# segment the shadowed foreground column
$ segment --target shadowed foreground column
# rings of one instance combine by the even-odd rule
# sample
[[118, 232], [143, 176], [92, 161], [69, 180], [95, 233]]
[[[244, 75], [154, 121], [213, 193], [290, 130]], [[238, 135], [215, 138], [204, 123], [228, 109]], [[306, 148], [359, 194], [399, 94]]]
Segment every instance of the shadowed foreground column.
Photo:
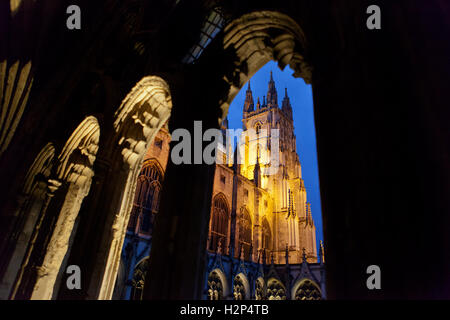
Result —
[[[146, 278], [144, 293], [144, 299], [200, 299], [202, 294], [206, 257], [206, 245], [208, 230], [215, 165], [199, 164], [194, 164], [194, 157], [200, 157], [199, 153], [209, 142], [204, 143], [201, 149], [193, 147], [195, 143], [200, 143], [201, 135], [194, 136], [194, 121], [202, 121], [202, 134], [209, 128], [218, 128], [218, 120], [221, 114], [219, 108], [211, 107], [218, 104], [213, 102], [219, 96], [210, 93], [211, 100], [206, 95], [202, 95], [195, 86], [196, 80], [191, 80], [171, 87], [173, 103], [173, 110], [169, 124], [169, 128], [172, 133], [177, 128], [187, 129], [191, 135], [191, 164], [174, 164], [170, 156], [168, 163], [163, 184], [160, 208], [155, 220], [152, 247], [150, 255], [149, 271]], [[173, 141], [171, 145], [171, 150], [178, 142]]]

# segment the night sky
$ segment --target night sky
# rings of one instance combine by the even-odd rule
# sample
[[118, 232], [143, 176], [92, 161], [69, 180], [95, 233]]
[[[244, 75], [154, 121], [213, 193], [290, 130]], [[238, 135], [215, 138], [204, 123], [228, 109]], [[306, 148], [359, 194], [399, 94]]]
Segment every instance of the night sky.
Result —
[[[293, 110], [294, 126], [294, 133], [296, 137], [297, 146], [297, 150], [302, 168], [302, 175], [307, 191], [307, 201], [311, 203], [311, 209], [317, 232], [317, 247], [319, 251], [319, 240], [323, 240], [320, 196], [315, 132], [312, 93], [311, 85], [306, 85], [303, 79], [292, 77], [293, 72], [288, 66], [282, 72], [276, 63], [271, 61], [259, 70], [250, 80], [255, 106], [256, 106], [258, 96], [262, 104], [262, 97], [267, 95], [268, 83], [270, 76], [270, 71], [272, 71], [275, 84], [278, 94], [278, 103], [280, 108], [286, 87]], [[245, 93], [248, 84], [245, 84], [230, 106], [228, 114], [229, 128], [242, 128], [242, 113], [245, 97]]]

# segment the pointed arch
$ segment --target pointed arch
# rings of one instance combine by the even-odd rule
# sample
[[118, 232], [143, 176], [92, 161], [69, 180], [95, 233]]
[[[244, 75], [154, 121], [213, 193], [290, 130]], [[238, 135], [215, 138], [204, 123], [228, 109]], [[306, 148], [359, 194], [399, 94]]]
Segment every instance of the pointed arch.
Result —
[[270, 300], [286, 300], [286, 289], [279, 279], [272, 278], [268, 280], [267, 285], [267, 299]]
[[239, 235], [238, 240], [239, 242], [239, 246], [242, 246], [242, 250], [244, 250], [244, 259], [251, 259], [250, 254], [250, 249], [252, 245], [252, 227], [253, 225], [251, 216], [247, 208], [245, 206], [241, 208], [238, 222], [239, 224]]
[[3, 285], [0, 291], [0, 298], [4, 299], [8, 298], [13, 285], [16, 278], [34, 229], [38, 219], [39, 214], [42, 210], [46, 201], [46, 195], [48, 184], [47, 182], [51, 174], [54, 167], [55, 153], [55, 146], [51, 143], [47, 143], [41, 150], [30, 167], [25, 177], [21, 195], [18, 198], [17, 214], [13, 215], [16, 217], [8, 244], [2, 251], [2, 265], [4, 262], [5, 271], [2, 276], [3, 280]]
[[254, 126], [256, 134], [257, 135], [259, 135], [261, 132], [262, 125], [260, 121], [258, 121]]
[[40, 174], [41, 174], [47, 177], [50, 176], [51, 170], [53, 166], [54, 162], [55, 152], [55, 146], [51, 143], [47, 143], [39, 153], [27, 173], [25, 180], [23, 189], [23, 193], [28, 194], [32, 191], [36, 178]]
[[[227, 24], [224, 29], [224, 36], [223, 45], [225, 50], [233, 50], [237, 59], [234, 63], [235, 71], [228, 76], [225, 76], [225, 80], [230, 84], [230, 93], [227, 101], [224, 101], [221, 108], [224, 112], [223, 118], [225, 117], [226, 111], [236, 95], [245, 83], [264, 65], [271, 60], [277, 61], [280, 68], [284, 69], [288, 64], [294, 71], [293, 77], [302, 77], [306, 83], [311, 83], [312, 77], [312, 67], [307, 61], [308, 55], [307, 51], [308, 47], [307, 40], [303, 31], [300, 27], [294, 20], [284, 13], [273, 11], [257, 11], [245, 14]], [[239, 77], [238, 81], [233, 77]]]
[[142, 300], [142, 297], [146, 279], [146, 276], [148, 272], [149, 266], [149, 256], [147, 256], [139, 261], [136, 265], [133, 272], [133, 277], [131, 283], [132, 287], [131, 294], [131, 300]]
[[207, 283], [208, 300], [221, 300], [225, 299], [228, 295], [228, 291], [227, 280], [225, 275], [223, 271], [217, 268], [209, 272]]
[[266, 217], [264, 216], [262, 220], [262, 240], [261, 245], [262, 243], [262, 248], [268, 251], [272, 250], [272, 233], [271, 228], [268, 221]]
[[152, 180], [157, 180], [162, 182], [162, 181], [164, 177], [164, 170], [161, 164], [158, 160], [154, 158], [150, 158], [150, 159], [145, 160], [142, 166], [142, 174], [144, 174], [147, 176], [151, 177]]
[[148, 148], [149, 144], [157, 133], [170, 117], [172, 106], [172, 102], [168, 85], [162, 78], [155, 76], [148, 76], [139, 81], [123, 101], [121, 105], [115, 114], [114, 128], [119, 138], [118, 143], [122, 150], [122, 154], [124, 161], [132, 167], [139, 163]]
[[23, 62], [18, 60], [9, 64], [7, 59], [0, 62], [0, 104], [0, 155], [6, 150], [10, 143], [25, 110], [29, 95], [33, 82], [32, 63], [31, 61]]
[[163, 175], [163, 171], [162, 167], [158, 161], [152, 158], [145, 161], [138, 178], [134, 201], [133, 208], [130, 214], [130, 218], [128, 224], [128, 230], [133, 232], [146, 234], [151, 236], [154, 216], [159, 210], [159, 204], [162, 186]]
[[234, 279], [233, 290], [233, 294], [234, 300], [249, 300], [250, 298], [250, 287], [248, 279], [247, 279], [246, 275], [241, 272], [241, 273], [237, 274]]
[[257, 278], [255, 282], [255, 300], [264, 300], [266, 296], [266, 292], [265, 283], [264, 279], [261, 276]]
[[226, 252], [229, 230], [230, 211], [228, 203], [226, 196], [222, 193], [218, 193], [213, 197], [212, 204], [212, 209], [210, 223], [210, 231], [209, 250], [217, 251], [220, 242], [222, 252]]
[[59, 165], [57, 171], [57, 175], [58, 179], [62, 180], [82, 186], [89, 182], [93, 175], [93, 166], [98, 149], [100, 134], [100, 127], [96, 118], [92, 116], [87, 116], [72, 134], [64, 146], [61, 153], [58, 157]]
[[297, 281], [295, 285], [292, 288], [292, 294], [291, 296], [293, 300], [321, 300], [322, 298], [322, 293], [319, 286], [318, 286], [316, 282], [308, 278], [304, 278], [302, 279]]
[[143, 160], [148, 147], [164, 124], [166, 124], [170, 116], [172, 107], [172, 101], [168, 84], [162, 78], [155, 76], [147, 76], [140, 80], [131, 90], [122, 102], [115, 114], [114, 126], [115, 136], [109, 142], [111, 150], [118, 150], [127, 170], [120, 179], [119, 185], [125, 186], [121, 192], [122, 197], [116, 208], [111, 208], [108, 225], [112, 226], [110, 230], [106, 230], [102, 240], [103, 245], [106, 249], [104, 261], [96, 271], [99, 276], [103, 275], [99, 284], [92, 284], [90, 291], [100, 299], [110, 299], [113, 292], [123, 244], [134, 202], [137, 183], [143, 164]]
[[82, 201], [89, 191], [94, 173], [93, 167], [98, 149], [100, 134], [100, 127], [96, 118], [92, 116], [87, 116], [74, 131], [67, 141], [58, 157], [58, 162], [56, 171], [57, 183], [64, 186], [65, 193], [63, 202], [61, 206], [58, 210], [57, 219], [47, 246], [45, 255], [41, 265], [38, 268], [37, 277], [31, 297], [33, 299], [51, 299], [55, 283], [59, 271], [62, 266], [63, 260], [69, 248], [69, 242]]

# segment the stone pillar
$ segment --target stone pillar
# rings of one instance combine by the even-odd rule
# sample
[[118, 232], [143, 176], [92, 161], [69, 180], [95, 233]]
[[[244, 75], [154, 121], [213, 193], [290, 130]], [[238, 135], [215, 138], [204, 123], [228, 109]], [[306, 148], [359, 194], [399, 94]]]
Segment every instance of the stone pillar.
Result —
[[52, 298], [54, 286], [59, 272], [64, 272], [64, 267], [63, 260], [69, 247], [69, 241], [81, 203], [87, 192], [87, 189], [71, 183], [68, 188], [61, 208], [50, 237], [42, 263], [37, 268], [37, 277], [31, 297], [34, 300], [49, 300]]
[[[169, 159], [164, 179], [160, 206], [160, 210], [156, 216], [150, 260], [149, 272], [144, 290], [144, 299], [200, 299], [202, 295], [206, 260], [206, 246], [211, 207], [211, 202], [215, 165], [199, 164], [184, 164], [176, 165]], [[214, 72], [209, 68], [201, 70], [202, 66], [195, 66], [201, 69], [192, 72], [186, 71], [171, 83], [171, 88], [173, 103], [173, 110], [169, 125], [171, 132], [177, 128], [186, 128], [194, 139], [194, 121], [202, 120], [203, 132], [209, 128], [219, 128], [219, 120], [222, 116], [222, 112], [219, 107], [220, 93], [215, 90], [224, 90], [226, 94], [228, 89], [220, 84], [208, 84], [208, 90], [202, 90], [202, 85], [214, 78]], [[171, 148], [177, 143], [171, 142]], [[191, 148], [194, 153], [196, 148]], [[203, 147], [210, 143], [206, 142]]]
[[[93, 178], [90, 192], [84, 201], [79, 214], [80, 218], [79, 223], [67, 264], [80, 266], [82, 275], [81, 280], [81, 290], [68, 290], [65, 285], [67, 275], [63, 276], [59, 290], [58, 299], [96, 299], [88, 294], [88, 290], [92, 281], [92, 274], [97, 261], [96, 259], [99, 254], [98, 249], [101, 235], [105, 224], [107, 209], [102, 201], [107, 196], [110, 204], [116, 203], [120, 195], [113, 192], [115, 183], [123, 183], [125, 186], [125, 181], [120, 177], [124, 176], [119, 167], [115, 174], [116, 180], [110, 180], [109, 173], [113, 171], [109, 161], [104, 160], [103, 155], [99, 154], [94, 166], [95, 174]], [[100, 151], [103, 151], [101, 147]]]
[[[314, 21], [318, 28], [308, 35], [312, 42], [312, 54], [314, 58], [313, 91], [322, 205], [326, 243], [327, 293], [329, 298], [383, 299], [388, 298], [450, 298], [450, 234], [447, 229], [450, 224], [450, 204], [448, 196], [450, 188], [450, 173], [449, 158], [450, 134], [448, 128], [450, 92], [447, 87], [450, 82], [450, 44], [443, 39], [449, 34], [448, 22], [449, 12], [443, 12], [439, 1], [417, 2], [403, 1], [403, 5], [387, 2], [381, 7], [382, 25], [381, 30], [369, 30], [366, 26], [366, 16], [360, 14], [368, 8], [362, 2], [352, 7], [341, 4], [333, 5], [333, 11], [323, 12]], [[366, 287], [367, 267], [373, 264], [381, 268], [381, 290], [370, 290]], [[354, 17], [358, 17], [354, 26], [347, 23]], [[323, 39], [337, 39], [334, 45]], [[330, 25], [330, 16], [334, 22]]]
[[[64, 192], [65, 187], [61, 188], [62, 183], [54, 178], [47, 181], [47, 188], [43, 205], [41, 209], [28, 246], [23, 259], [22, 265], [18, 272], [10, 297], [10, 299], [30, 299], [34, 287], [39, 276], [39, 267], [43, 258], [42, 252], [45, 252], [46, 245], [48, 244], [47, 234], [51, 233], [52, 227], [56, 218], [52, 209], [55, 202], [59, 203], [63, 201]], [[57, 203], [55, 208], [58, 208]]]

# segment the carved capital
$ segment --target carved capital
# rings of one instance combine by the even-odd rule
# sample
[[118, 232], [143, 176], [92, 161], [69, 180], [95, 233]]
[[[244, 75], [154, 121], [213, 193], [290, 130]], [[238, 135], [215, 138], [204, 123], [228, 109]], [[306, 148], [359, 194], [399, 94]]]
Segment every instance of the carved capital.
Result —
[[162, 79], [155, 76], [150, 76], [142, 79], [131, 91], [123, 101], [115, 115], [116, 119], [114, 123], [114, 127], [118, 136], [118, 144], [125, 163], [132, 168], [137, 164], [140, 158], [144, 155], [148, 148], [148, 144], [154, 136], [166, 122], [170, 116], [172, 105], [168, 84]]

